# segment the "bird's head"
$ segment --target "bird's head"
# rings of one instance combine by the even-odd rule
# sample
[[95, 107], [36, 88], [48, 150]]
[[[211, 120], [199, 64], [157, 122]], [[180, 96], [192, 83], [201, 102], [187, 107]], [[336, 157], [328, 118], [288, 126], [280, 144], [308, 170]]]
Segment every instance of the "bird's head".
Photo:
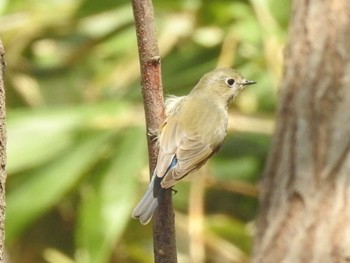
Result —
[[222, 98], [228, 105], [243, 88], [244, 86], [253, 84], [257, 83], [254, 81], [248, 80], [243, 77], [240, 73], [230, 68], [220, 68], [212, 71], [204, 75], [196, 87], [199, 91], [207, 93], [213, 95], [215, 94]]

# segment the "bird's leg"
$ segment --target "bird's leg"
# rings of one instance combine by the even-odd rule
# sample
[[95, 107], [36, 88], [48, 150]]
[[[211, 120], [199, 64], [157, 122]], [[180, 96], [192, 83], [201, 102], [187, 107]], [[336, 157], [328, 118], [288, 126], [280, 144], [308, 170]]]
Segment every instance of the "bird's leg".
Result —
[[158, 129], [148, 129], [147, 134], [149, 138], [150, 136], [150, 141], [153, 142], [157, 140], [158, 138]]

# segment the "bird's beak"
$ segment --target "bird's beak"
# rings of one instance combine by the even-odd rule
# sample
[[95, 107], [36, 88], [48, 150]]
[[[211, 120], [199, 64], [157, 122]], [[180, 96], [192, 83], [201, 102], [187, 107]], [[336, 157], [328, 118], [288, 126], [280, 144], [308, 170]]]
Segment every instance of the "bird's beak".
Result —
[[243, 86], [247, 85], [251, 85], [256, 83], [256, 81], [249, 80], [245, 80], [241, 83]]

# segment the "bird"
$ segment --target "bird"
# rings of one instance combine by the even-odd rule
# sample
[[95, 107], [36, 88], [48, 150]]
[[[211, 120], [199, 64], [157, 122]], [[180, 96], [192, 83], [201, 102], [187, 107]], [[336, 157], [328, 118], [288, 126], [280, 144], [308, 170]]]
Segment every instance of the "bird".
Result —
[[231, 68], [217, 68], [205, 74], [187, 96], [169, 96], [165, 102], [165, 120], [159, 129], [158, 140], [159, 151], [156, 165], [150, 182], [147, 191], [132, 212], [132, 218], [139, 219], [142, 225], [149, 223], [155, 210], [156, 209], [165, 189], [171, 188], [182, 178], [203, 166], [211, 156], [219, 150], [223, 142], [227, 132], [228, 118], [228, 107], [244, 86], [257, 83], [254, 81], [245, 79], [240, 73]]

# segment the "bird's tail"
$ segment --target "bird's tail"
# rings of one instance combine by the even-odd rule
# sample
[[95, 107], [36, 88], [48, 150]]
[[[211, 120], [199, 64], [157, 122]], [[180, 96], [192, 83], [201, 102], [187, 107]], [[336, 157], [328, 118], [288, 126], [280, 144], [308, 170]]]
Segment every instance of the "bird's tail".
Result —
[[161, 178], [157, 177], [159, 176], [154, 175], [144, 196], [143, 197], [134, 209], [132, 213], [132, 217], [136, 219], [138, 218], [142, 224], [148, 224], [151, 219], [156, 208], [157, 208], [159, 201], [164, 191], [160, 184]]

